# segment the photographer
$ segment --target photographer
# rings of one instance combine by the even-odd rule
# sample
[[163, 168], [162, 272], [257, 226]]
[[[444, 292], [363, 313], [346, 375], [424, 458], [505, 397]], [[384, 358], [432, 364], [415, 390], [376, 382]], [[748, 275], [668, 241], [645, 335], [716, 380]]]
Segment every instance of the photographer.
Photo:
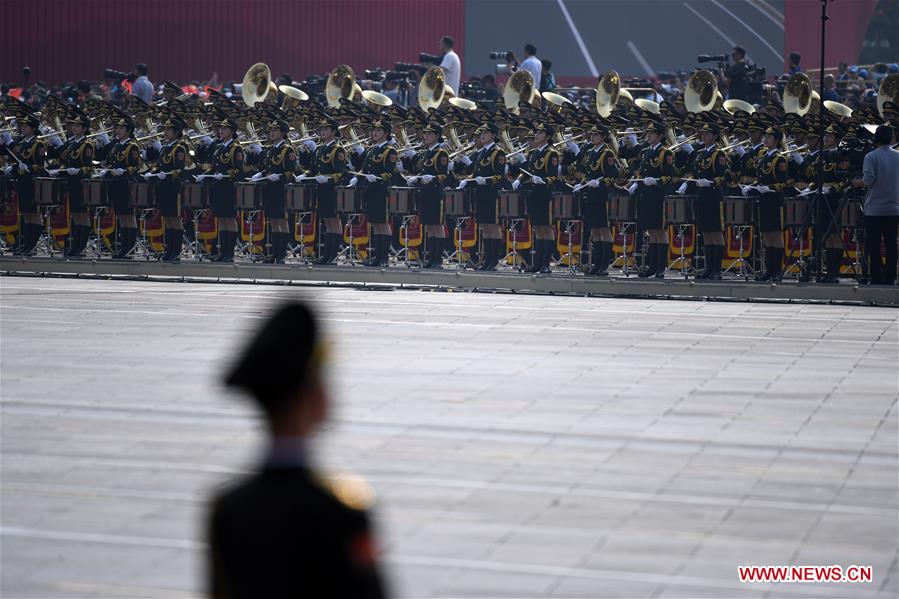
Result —
[[152, 103], [154, 90], [153, 86], [148, 77], [148, 68], [146, 64], [141, 63], [136, 66], [137, 78], [132, 84], [131, 94], [136, 96], [148, 104]]
[[752, 68], [750, 64], [746, 61], [746, 52], [744, 48], [737, 46], [733, 48], [731, 56], [735, 64], [728, 66], [724, 76], [726, 79], [728, 90], [728, 98], [747, 101], [750, 94], [747, 83], [747, 77]]
[[519, 69], [527, 71], [531, 73], [535, 86], [539, 86], [542, 74], [542, 63], [536, 56], [537, 48], [532, 44], [529, 43], [525, 45], [524, 50], [525, 60], [521, 62]]
[[441, 50], [443, 53], [443, 59], [439, 66], [444, 70], [446, 78], [446, 82], [452, 89], [455, 94], [459, 95], [460, 90], [461, 72], [461, 62], [459, 56], [454, 52], [453, 47], [454, 41], [452, 37], [448, 36], [444, 36], [441, 40]]

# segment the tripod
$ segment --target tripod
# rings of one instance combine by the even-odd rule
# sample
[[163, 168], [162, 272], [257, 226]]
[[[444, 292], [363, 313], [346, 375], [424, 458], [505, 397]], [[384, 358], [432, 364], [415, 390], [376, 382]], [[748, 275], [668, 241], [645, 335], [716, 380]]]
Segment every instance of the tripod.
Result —
[[456, 248], [448, 257], [447, 261], [451, 263], [454, 259], [459, 267], [464, 268], [468, 265], [468, 261], [464, 257], [464, 251], [462, 245], [462, 234], [463, 228], [466, 223], [471, 217], [467, 216], [457, 217], [457, 222], [454, 230], [454, 234], [456, 241]]
[[521, 272], [523, 268], [519, 261], [523, 261], [517, 249], [517, 233], [521, 224], [527, 220], [522, 217], [518, 218], [513, 218], [509, 220], [508, 231], [509, 238], [511, 239], [511, 250], [499, 261], [504, 264], [507, 264], [511, 261], [512, 268]]

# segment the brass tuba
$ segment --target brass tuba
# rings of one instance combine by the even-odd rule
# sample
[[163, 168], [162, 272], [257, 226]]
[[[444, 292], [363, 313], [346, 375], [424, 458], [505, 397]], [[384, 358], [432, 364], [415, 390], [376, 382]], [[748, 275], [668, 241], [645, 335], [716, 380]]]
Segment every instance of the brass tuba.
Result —
[[503, 96], [504, 104], [509, 111], [515, 114], [519, 114], [519, 109], [518, 105], [521, 100], [538, 106], [540, 99], [539, 93], [535, 88], [533, 77], [528, 71], [518, 70], [509, 79], [506, 84]]
[[252, 107], [257, 103], [262, 102], [270, 104], [275, 104], [277, 100], [278, 89], [272, 80], [269, 67], [263, 63], [256, 63], [250, 67], [244, 76], [241, 88], [241, 94], [244, 102], [247, 106]]
[[439, 66], [435, 66], [428, 69], [422, 77], [419, 85], [418, 96], [419, 107], [426, 113], [431, 109], [437, 109], [441, 105], [446, 94], [447, 86], [445, 79], [445, 73]]
[[713, 73], [705, 69], [699, 69], [690, 78], [684, 90], [684, 104], [687, 110], [692, 113], [699, 113], [709, 111], [713, 109], [719, 97], [718, 95], [717, 82]]
[[887, 119], [884, 115], [884, 103], [891, 102], [895, 104], [899, 104], [899, 74], [893, 73], [884, 78], [878, 90], [877, 99], [877, 106], [878, 112], [882, 118]]
[[344, 65], [339, 65], [331, 71], [328, 77], [325, 88], [325, 94], [327, 102], [330, 107], [339, 107], [341, 98], [348, 99], [353, 99], [356, 94], [356, 90], [355, 75], [351, 67]]
[[812, 86], [809, 77], [803, 73], [794, 73], [788, 80], [785, 86], [783, 96], [783, 107], [785, 113], [803, 116], [809, 112], [812, 106]]
[[616, 71], [612, 70], [604, 74], [597, 86], [595, 104], [598, 114], [604, 118], [608, 118], [615, 107], [621, 94], [620, 77]]

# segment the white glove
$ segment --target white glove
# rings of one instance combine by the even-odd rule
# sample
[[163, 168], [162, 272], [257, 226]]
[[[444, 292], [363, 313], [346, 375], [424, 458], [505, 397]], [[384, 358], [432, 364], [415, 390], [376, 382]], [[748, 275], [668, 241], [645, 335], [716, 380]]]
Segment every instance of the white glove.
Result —
[[305, 139], [307, 140], [303, 140], [302, 144], [306, 151], [310, 152], [314, 152], [316, 148], [316, 145], [314, 141], [310, 139]]
[[571, 141], [567, 141], [569, 142], [566, 142], [566, 149], [570, 152], [574, 154], [576, 154], [579, 152], [579, 148], [577, 144]]
[[412, 157], [415, 155], [415, 151], [411, 149], [406, 149], [399, 154], [400, 159], [407, 159]]
[[49, 138], [48, 137], [48, 142], [54, 147], [58, 147], [64, 144], [59, 136], [60, 135], [54, 135]]
[[11, 173], [14, 167], [11, 165], [4, 167], [3, 172], [8, 175], [9, 174]]
[[57, 176], [60, 172], [61, 169], [49, 169], [48, 172], [49, 175], [53, 177]]
[[272, 182], [275, 182], [279, 180], [281, 176], [280, 174], [276, 174], [274, 173], [267, 176], [266, 179]]
[[72, 175], [77, 175], [80, 171], [80, 169], [73, 167], [65, 169], [67, 174]]
[[520, 153], [509, 156], [507, 160], [507, 164], [517, 164], [525, 159], [523, 157]]
[[329, 176], [323, 175], [316, 175], [315, 177], [315, 181], [320, 184], [324, 184], [329, 182], [330, 180]]
[[822, 188], [822, 192], [825, 194], [829, 194], [831, 192], [832, 188], [832, 187], [828, 185], [824, 185]]
[[0, 134], [0, 141], [2, 141], [2, 145], [12, 145], [13, 141], [11, 134], [5, 131]]
[[634, 194], [638, 186], [638, 182], [634, 182], [627, 188], [628, 194], [633, 195]]
[[414, 184], [418, 181], [419, 177], [417, 176], [409, 176], [405, 178], [405, 179], [408, 184]]
[[744, 197], [749, 197], [751, 190], [749, 186], [748, 185], [746, 186], [741, 186], [741, 192]]
[[514, 181], [513, 179], [512, 186], [513, 190], [517, 191], [519, 189], [520, 185], [520, 181], [519, 179], [515, 179]]
[[105, 177], [109, 174], [109, 170], [107, 169], [102, 169], [97, 173], [96, 178], [101, 178]]
[[681, 146], [682, 149], [688, 153], [693, 153], [694, 149], [693, 145], [689, 143], [686, 143]]
[[585, 184], [590, 187], [595, 188], [599, 187], [600, 183], [600, 179], [591, 179]]
[[738, 155], [742, 157], [745, 153], [746, 152], [745, 148], [741, 145], [734, 147], [734, 150]]
[[109, 144], [110, 140], [107, 133], [103, 132], [101, 132], [96, 136], [99, 142], [104, 146]]
[[200, 142], [204, 144], [205, 145], [210, 145], [213, 143], [213, 139], [208, 135], [204, 135], [204, 136], [200, 138]]
[[645, 185], [650, 186], [654, 186], [658, 184], [658, 179], [657, 179], [653, 177], [645, 177], [643, 181]]
[[167, 173], [165, 172], [160, 172], [156, 174], [156, 177], [161, 180], [163, 180], [167, 177]]
[[470, 179], [462, 179], [459, 184], [458, 189], [462, 189], [465, 188], [468, 183], [469, 183]]
[[707, 188], [712, 186], [713, 182], [707, 179], [702, 178], [695, 182], [698, 187]]
[[478, 176], [474, 178], [475, 182], [479, 185], [484, 185], [486, 184], [486, 180], [483, 176]]
[[373, 183], [377, 181], [378, 179], [379, 178], [372, 174], [366, 174], [365, 176], [367, 181], [370, 183]]
[[798, 152], [792, 152], [791, 156], [794, 162], [798, 164], [802, 164], [803, 160], [804, 160], [800, 153]]
[[363, 147], [360, 145], [362, 144], [353, 145], [351, 149], [358, 155], [361, 155], [364, 151]]
[[211, 177], [217, 180], [221, 180], [224, 179], [224, 174], [220, 173], [216, 173], [210, 176], [213, 176]]
[[150, 146], [151, 147], [157, 151], [161, 150], [162, 146], [158, 139], [154, 139]]
[[251, 153], [258, 154], [262, 152], [262, 145], [257, 142], [252, 144], [248, 147], [248, 149]]
[[688, 186], [688, 182], [683, 182], [676, 191], [676, 193], [680, 195], [684, 195], [686, 192]]
[[124, 169], [120, 168], [115, 168], [111, 170], [112, 175], [115, 176], [119, 176], [123, 175], [126, 171]]
[[764, 185], [762, 186], [757, 186], [756, 190], [762, 193], [769, 193], [773, 191], [769, 186]]
[[428, 174], [420, 176], [421, 181], [425, 184], [429, 184], [434, 180], [435, 176]]
[[464, 155], [462, 155], [459, 159], [461, 162], [467, 166], [470, 166], [472, 161], [471, 160], [471, 159]]
[[545, 185], [546, 183], [544, 179], [539, 176], [535, 176], [531, 178], [531, 182], [534, 184], [539, 185]]
[[636, 134], [632, 133], [630, 133], [625, 137], [623, 141], [629, 146], [633, 146], [637, 145], [638, 142]]
[[252, 181], [256, 181], [260, 180], [263, 176], [263, 172], [257, 172], [252, 175], [249, 180]]
[[140, 156], [142, 160], [146, 160], [147, 158], [147, 153], [146, 149], [141, 149], [140, 152]]
[[350, 181], [348, 186], [351, 187], [352, 187], [356, 186], [358, 179], [359, 178], [354, 176]]

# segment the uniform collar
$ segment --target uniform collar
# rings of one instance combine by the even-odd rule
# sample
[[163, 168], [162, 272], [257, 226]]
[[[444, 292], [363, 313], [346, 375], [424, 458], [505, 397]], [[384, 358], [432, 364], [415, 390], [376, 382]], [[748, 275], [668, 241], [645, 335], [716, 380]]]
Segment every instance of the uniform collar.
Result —
[[436, 142], [436, 143], [432, 145], [429, 149], [430, 150], [434, 150], [439, 148], [443, 146], [442, 145], [440, 142]]
[[333, 138], [323, 145], [328, 148], [330, 147], [336, 143], [336, 139]]
[[662, 145], [661, 142], [658, 142], [658, 143], [650, 147], [651, 150], [655, 150], [658, 148]]
[[766, 156], [770, 156], [776, 152], [777, 152], [777, 148], [775, 147], [776, 148], [771, 148], [771, 149], [766, 151]]
[[548, 147], [548, 143], [543, 143], [539, 148], [538, 146], [537, 151], [541, 151], [541, 152]]
[[233, 142], [234, 138], [232, 137], [227, 140], [227, 141], [223, 143], [223, 148], [228, 148], [231, 143]]
[[28, 143], [32, 141], [35, 137], [35, 135], [32, 135], [27, 138], [22, 139], [22, 143]]
[[85, 139], [86, 136], [84, 135], [81, 136], [76, 138], [73, 138], [72, 142], [75, 143], [77, 143]]
[[488, 145], [483, 147], [482, 150], [486, 152], [493, 148], [496, 144], [495, 142], [492, 142]]
[[591, 148], [592, 150], [597, 151], [598, 151], [602, 150], [605, 146], [606, 145], [605, 142], [604, 142], [597, 145], [592, 145]]
[[280, 148], [284, 143], [284, 139], [282, 138], [278, 143], [273, 146], [275, 148]]

